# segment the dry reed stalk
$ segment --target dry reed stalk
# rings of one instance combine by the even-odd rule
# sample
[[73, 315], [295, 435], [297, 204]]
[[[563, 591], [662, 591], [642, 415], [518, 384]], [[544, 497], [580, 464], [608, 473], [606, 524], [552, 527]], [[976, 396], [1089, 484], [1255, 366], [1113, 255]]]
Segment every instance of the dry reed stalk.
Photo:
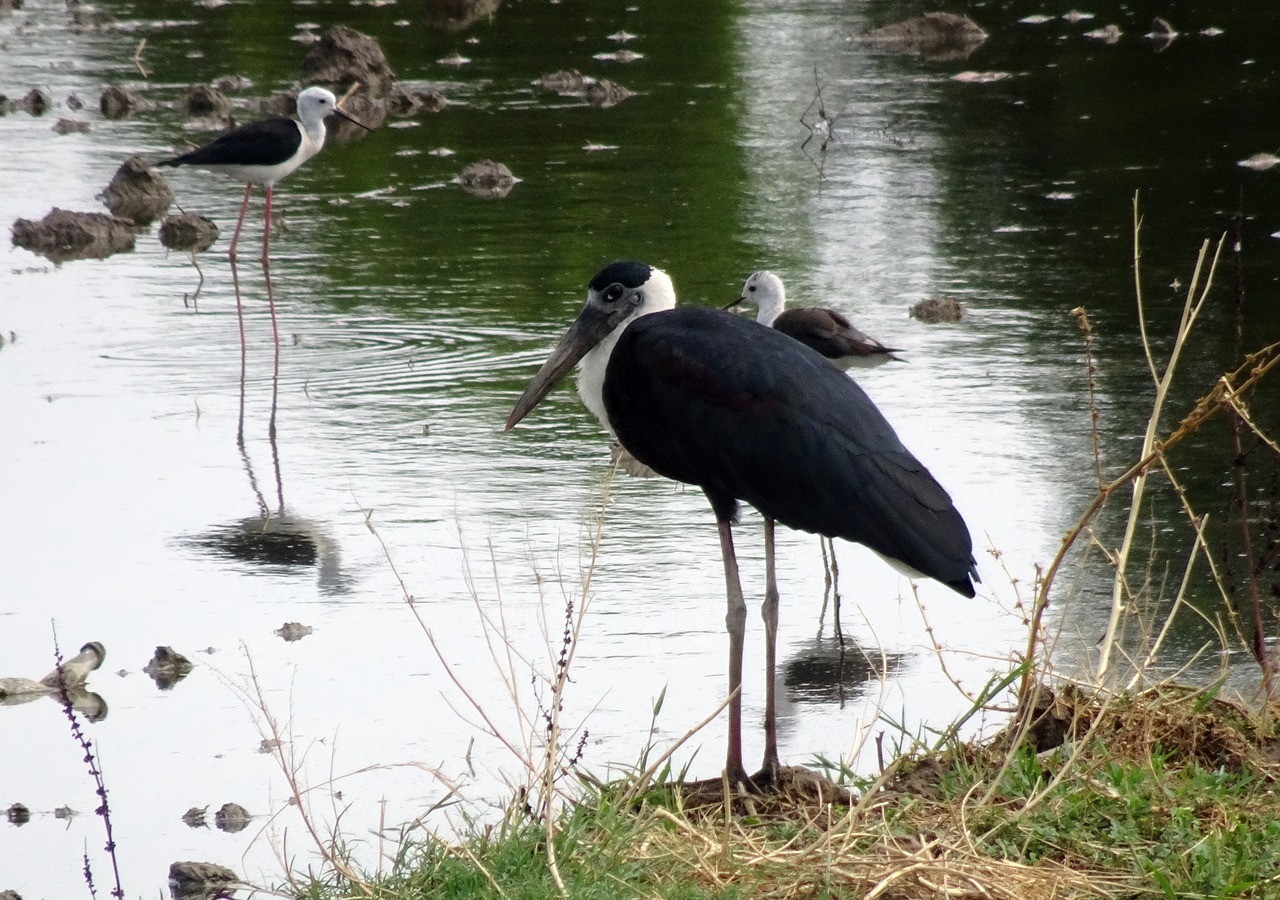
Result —
[[[1157, 447], [1157, 434], [1164, 406], [1178, 361], [1198, 315], [1205, 305], [1226, 240], [1226, 234], [1221, 237], [1201, 287], [1201, 276], [1211, 243], [1207, 240], [1202, 244], [1193, 272], [1175, 339], [1163, 372], [1158, 374], [1147, 329], [1141, 285], [1140, 217], [1137, 194], [1133, 202], [1134, 279], [1140, 329], [1144, 351], [1155, 388], [1155, 395], [1140, 451], [1141, 458], [1149, 456]], [[1143, 468], [1132, 480], [1128, 520], [1120, 546], [1113, 555], [1117, 575], [1113, 584], [1111, 609], [1106, 630], [1100, 644], [1097, 677], [1100, 681], [1106, 678], [1111, 662], [1122, 613], [1132, 595], [1126, 581], [1127, 564], [1137, 529], [1149, 468]]]
[[[1054, 582], [1069, 552], [1110, 497], [1127, 485], [1131, 486], [1153, 466], [1162, 462], [1169, 449], [1203, 426], [1206, 422], [1228, 407], [1228, 398], [1247, 393], [1261, 382], [1280, 362], [1280, 341], [1248, 355], [1243, 363], [1219, 377], [1212, 388], [1200, 397], [1174, 430], [1161, 440], [1155, 440], [1153, 432], [1137, 460], [1127, 470], [1102, 487], [1083, 513], [1075, 526], [1065, 536], [1057, 553], [1044, 573], [1032, 613], [1032, 626], [1029, 630], [1026, 659], [1034, 659], [1038, 639]], [[1119, 617], [1125, 606], [1124, 602], [1111, 606], [1115, 627], [1109, 627], [1098, 679], [1102, 678], [1111, 659]], [[1026, 705], [1037, 685], [1031, 670], [1027, 669], [1019, 693], [1019, 705]], [[1125, 588], [1122, 556], [1118, 551], [1114, 556], [1117, 565], [1116, 588], [1123, 601]], [[1137, 523], [1136, 504], [1130, 509], [1130, 523], [1122, 550], [1126, 555]], [[1195, 305], [1184, 311], [1179, 343], [1185, 342], [1186, 331], [1199, 307]], [[1159, 415], [1152, 415], [1150, 422], [1155, 424]], [[1166, 369], [1166, 382], [1172, 370]], [[1201, 263], [1206, 251], [1202, 248]]]

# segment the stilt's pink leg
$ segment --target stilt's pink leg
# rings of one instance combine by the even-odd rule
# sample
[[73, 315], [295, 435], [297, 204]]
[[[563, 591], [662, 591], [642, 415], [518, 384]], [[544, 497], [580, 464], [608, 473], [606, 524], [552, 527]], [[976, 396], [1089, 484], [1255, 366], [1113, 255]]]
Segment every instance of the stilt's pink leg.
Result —
[[246, 214], [252, 188], [252, 183], [246, 184], [245, 194], [236, 227], [232, 239], [228, 255], [230, 260], [234, 263], [237, 257], [236, 248]]
[[265, 192], [266, 196], [265, 203], [265, 223], [263, 241], [262, 263], [264, 267], [269, 265], [269, 240], [271, 231], [272, 199], [273, 189], [271, 185], [265, 185]]
[[272, 187], [268, 184], [265, 188], [266, 196], [265, 204], [266, 214], [263, 243], [262, 263], [267, 281], [267, 288], [277, 369], [278, 365], [280, 346], [276, 312], [269, 274], [270, 263], [269, 258], [269, 238], [271, 230]]

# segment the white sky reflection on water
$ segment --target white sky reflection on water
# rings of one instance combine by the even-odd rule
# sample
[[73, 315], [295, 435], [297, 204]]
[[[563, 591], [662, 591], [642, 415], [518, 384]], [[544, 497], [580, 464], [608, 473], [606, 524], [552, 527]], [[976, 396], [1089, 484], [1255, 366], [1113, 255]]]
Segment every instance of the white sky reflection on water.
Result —
[[[290, 735], [321, 817], [333, 819], [326, 779], [384, 765], [336, 783], [346, 832], [363, 840], [378, 821], [407, 822], [447, 792], [423, 765], [460, 779], [477, 809], [501, 800], [519, 768], [501, 742], [486, 734], [402, 599], [400, 584], [364, 517], [371, 518], [453, 673], [509, 736], [521, 731], [480, 615], [505, 616], [513, 650], [545, 671], [558, 653], [565, 596], [575, 593], [608, 469], [602, 433], [566, 384], [509, 435], [501, 430], [512, 401], [569, 318], [596, 263], [544, 258], [500, 284], [463, 266], [433, 268], [431, 250], [378, 267], [379, 228], [393, 220], [377, 199], [341, 197], [328, 178], [385, 138], [329, 149], [278, 189], [291, 229], [272, 244], [282, 338], [275, 447], [268, 441], [273, 365], [261, 267], [240, 265], [249, 339], [243, 455], [237, 445], [240, 355], [230, 271], [220, 251], [208, 253], [198, 311], [182, 302], [198, 280], [189, 263], [144, 231], [133, 254], [58, 266], [9, 248], [0, 269], [0, 333], [18, 335], [0, 350], [0, 456], [6, 510], [0, 530], [0, 675], [39, 677], [50, 668], [50, 620], [68, 656], [89, 639], [105, 643], [108, 661], [89, 683], [108, 700], [110, 716], [89, 728], [104, 764], [130, 890], [162, 884], [171, 860], [208, 858], [268, 883], [280, 875], [267, 834], [288, 828], [291, 851], [307, 851], [282, 778], [242, 697], [251, 661], [268, 706]], [[996, 546], [1024, 592], [1084, 503], [1067, 485], [1091, 462], [1076, 343], [1060, 310], [1029, 315], [1007, 261], [1035, 259], [1031, 233], [1008, 230], [1022, 212], [1000, 210], [979, 249], [957, 237], [948, 206], [957, 194], [982, 198], [980, 175], [957, 191], [927, 113], [959, 91], [940, 70], [904, 80], [833, 35], [843, 6], [758, 4], [742, 16], [739, 31], [742, 116], [749, 262], [710, 285], [672, 271], [678, 292], [711, 302], [757, 267], [778, 270], [796, 301], [830, 304], [909, 359], [860, 377], [905, 441], [951, 492], [972, 530], [984, 585], [972, 602], [931, 583], [919, 586], [929, 625], [946, 648], [944, 673], [906, 580], [862, 548], [839, 546], [844, 632], [859, 648], [894, 660], [892, 677], [857, 687], [797, 684], [782, 691], [781, 752], [791, 764], [848, 755], [860, 734], [906, 728], [942, 727], [969, 705], [948, 677], [974, 692], [1024, 644], [1011, 586], [986, 550]], [[637, 761], [657, 695], [667, 691], [654, 741], [675, 739], [720, 703], [725, 685], [724, 589], [713, 518], [701, 493], [665, 482], [621, 478], [613, 484], [565, 716], [589, 730], [582, 762], [595, 772]], [[0, 755], [0, 805], [21, 801], [38, 814], [27, 827], [0, 826], [0, 888], [56, 897], [80, 890], [79, 853], [101, 842], [90, 783], [58, 709], [45, 701], [0, 710], [6, 740]], [[90, 134], [50, 137], [52, 118], [0, 117], [5, 177], [0, 223], [61, 208], [97, 209], [94, 198], [126, 153], [167, 150], [168, 133], [149, 118], [94, 123]], [[802, 681], [809, 656], [831, 657], [831, 611], [819, 633], [824, 575], [816, 537], [780, 532], [781, 664]], [[317, 545], [325, 566], [267, 566], [210, 550], [265, 505], [278, 516], [282, 510]], [[759, 517], [747, 510], [737, 540], [751, 609], [744, 694], [748, 763], [762, 752], [762, 549]], [[47, 70], [38, 54], [5, 58], [14, 84], [45, 83], [59, 103], [71, 89], [95, 103], [106, 61]], [[813, 94], [813, 59], [820, 58], [830, 111], [848, 111], [821, 169], [799, 151], [799, 111]], [[181, 202], [230, 227], [239, 206], [237, 185], [190, 173], [174, 181]], [[189, 830], [179, 819], [186, 808], [230, 801], [265, 816], [239, 835]], [[552, 272], [575, 286], [549, 297], [536, 333], [493, 313], [510, 297], [540, 291]], [[931, 328], [905, 316], [908, 304], [940, 292], [971, 303], [964, 326]], [[140, 669], [162, 643], [191, 657], [197, 669], [170, 692], [159, 691]], [[721, 767], [725, 724], [721, 717], [675, 758], [703, 777]], [[512, 681], [536, 730], [546, 693], [519, 664]], [[118, 60], [132, 37], [106, 34], [75, 50]], [[501, 271], [501, 233], [480, 235], [479, 271]], [[445, 191], [411, 195], [428, 235]], [[271, 632], [287, 620], [313, 626], [310, 636], [287, 645]], [[256, 199], [242, 240], [256, 251], [262, 211]], [[84, 813], [65, 827], [50, 811], [66, 803]], [[396, 264], [416, 278], [377, 280]], [[855, 763], [874, 766], [874, 741]], [[558, 227], [550, 206], [537, 228]], [[543, 190], [533, 176], [516, 191]]]

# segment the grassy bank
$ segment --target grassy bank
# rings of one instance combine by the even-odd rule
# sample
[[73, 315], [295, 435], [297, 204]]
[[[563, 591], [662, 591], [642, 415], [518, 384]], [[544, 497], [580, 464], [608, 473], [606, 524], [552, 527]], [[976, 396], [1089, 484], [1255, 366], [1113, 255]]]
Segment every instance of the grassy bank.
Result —
[[[381, 877], [339, 877], [295, 886], [300, 896], [327, 900], [338, 897], [426, 898], [449, 897], [536, 898], [569, 897], [977, 897], [1014, 898], [1085, 897], [1263, 897], [1280, 895], [1280, 822], [1275, 811], [1280, 742], [1268, 711], [1251, 713], [1201, 692], [1166, 688], [1108, 698], [1069, 687], [1043, 692], [1028, 737], [1010, 747], [1011, 730], [980, 746], [956, 743], [900, 757], [874, 781], [854, 781], [845, 801], [818, 796], [809, 782], [767, 798], [741, 797], [690, 808], [674, 786], [656, 786], [635, 797], [631, 781], [584, 788], [578, 800], [557, 815], [549, 854], [545, 824], [516, 805], [502, 822], [453, 840], [425, 840], [405, 844], [394, 867]], [[1040, 742], [1062, 742], [1040, 751]]]

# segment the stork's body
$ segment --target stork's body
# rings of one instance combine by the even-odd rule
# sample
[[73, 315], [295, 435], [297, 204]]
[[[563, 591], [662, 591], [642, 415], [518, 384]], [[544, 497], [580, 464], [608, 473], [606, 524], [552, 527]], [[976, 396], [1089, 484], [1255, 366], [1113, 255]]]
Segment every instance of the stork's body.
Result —
[[756, 781], [772, 779], [778, 764], [773, 686], [778, 598], [773, 565], [773, 523], [862, 543], [908, 570], [933, 578], [970, 597], [976, 575], [969, 532], [946, 492], [900, 442], [890, 425], [857, 385], [821, 357], [781, 333], [722, 311], [674, 307], [675, 297], [666, 274], [639, 263], [617, 263], [601, 271], [591, 283], [586, 307], [521, 397], [508, 422], [508, 429], [526, 415], [577, 360], [583, 359], [579, 387], [587, 406], [600, 415], [628, 452], [660, 474], [701, 488], [713, 507], [718, 523], [728, 591], [727, 626], [730, 636], [730, 716], [727, 772], [734, 783], [748, 782], [741, 755], [741, 665], [746, 612], [731, 536], [739, 500], [756, 507], [766, 519], [766, 595], [762, 611], [766, 626], [766, 742], [764, 766]]
[[786, 309], [785, 287], [781, 279], [771, 271], [754, 272], [745, 282], [741, 295], [728, 306], [744, 303], [758, 307], [757, 322], [775, 329], [810, 347], [843, 370], [851, 368], [870, 368], [899, 359], [893, 355], [897, 350], [886, 346], [855, 328], [845, 316], [831, 309], [819, 307], [801, 307]]

